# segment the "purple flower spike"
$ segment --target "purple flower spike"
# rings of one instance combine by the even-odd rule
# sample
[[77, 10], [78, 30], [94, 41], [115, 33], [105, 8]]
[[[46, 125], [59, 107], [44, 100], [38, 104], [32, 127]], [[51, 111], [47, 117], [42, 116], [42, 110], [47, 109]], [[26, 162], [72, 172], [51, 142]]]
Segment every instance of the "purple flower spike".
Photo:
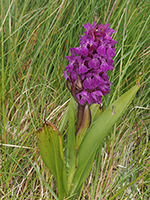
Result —
[[[115, 50], [114, 46], [117, 42], [110, 37], [115, 31], [109, 28], [109, 24], [104, 25], [102, 24], [96, 24], [94, 21], [93, 26], [89, 23], [82, 25], [86, 30], [83, 36], [80, 36], [80, 46], [78, 47], [70, 48], [71, 56], [66, 56], [66, 59], [70, 62], [66, 68], [65, 67], [64, 76], [67, 81], [69, 86], [74, 86], [73, 89], [69, 89], [76, 100], [79, 104], [83, 105], [86, 103], [90, 104], [95, 103], [101, 104], [102, 96], [110, 93], [110, 85], [112, 85], [108, 80], [109, 78], [106, 72], [109, 70], [113, 70], [113, 58], [115, 55]], [[79, 82], [81, 87], [78, 86]]]

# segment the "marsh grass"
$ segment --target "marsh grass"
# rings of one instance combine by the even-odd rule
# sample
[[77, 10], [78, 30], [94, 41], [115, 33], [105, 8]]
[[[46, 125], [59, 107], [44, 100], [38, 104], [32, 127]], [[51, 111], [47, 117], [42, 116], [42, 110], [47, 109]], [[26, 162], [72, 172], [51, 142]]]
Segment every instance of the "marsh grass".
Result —
[[57, 193], [54, 179], [42, 161], [37, 146], [35, 131], [47, 120], [59, 127], [60, 123], [68, 105], [69, 93], [66, 88], [65, 81], [62, 70], [66, 67], [67, 63], [65, 56], [69, 54], [69, 48], [74, 47], [79, 45], [79, 39], [78, 35], [82, 35], [84, 31], [82, 24], [95, 21], [104, 23], [109, 22], [111, 27], [117, 31], [112, 37], [119, 42], [116, 45], [116, 54], [113, 72], [109, 72], [110, 80], [113, 84], [110, 95], [107, 95], [103, 100], [103, 109], [105, 109], [109, 104], [139, 81], [141, 82], [141, 87], [135, 98], [125, 113], [115, 125], [97, 152], [95, 160], [90, 174], [82, 188], [81, 192], [78, 199], [102, 200], [111, 199], [124, 200], [122, 199], [143, 200], [150, 199], [150, 109], [149, 105], [150, 99], [150, 32], [149, 28], [150, 14], [150, 4], [149, 0], [143, 1], [128, 0], [122, 1], [102, 1], [90, 0], [86, 1], [82, 0], [71, 1], [67, 0], [57, 1], [39, 1], [28, 0], [24, 1], [12, 0], [2, 0], [0, 6], [1, 13], [0, 18], [1, 23], [0, 30], [0, 41], [1, 45], [0, 50], [0, 70], [1, 74], [0, 99], [1, 104], [0, 113], [1, 140], [0, 153], [1, 158], [0, 165], [0, 195], [1, 199], [57, 199]]

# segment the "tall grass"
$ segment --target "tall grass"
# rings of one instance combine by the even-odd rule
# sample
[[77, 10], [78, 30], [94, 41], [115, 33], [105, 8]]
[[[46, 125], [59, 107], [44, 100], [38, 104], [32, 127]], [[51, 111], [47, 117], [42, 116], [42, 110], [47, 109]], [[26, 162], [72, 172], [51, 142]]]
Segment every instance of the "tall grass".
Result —
[[149, 0], [144, 1], [128, 0], [123, 1], [119, 0], [98, 1], [94, 0], [86, 0], [38, 1], [28, 0], [24, 1], [14, 0], [1, 0], [0, 7], [0, 19], [1, 23], [0, 28], [0, 61], [0, 101], [1, 105], [0, 112], [0, 137], [1, 141], [0, 152], [1, 159], [0, 178], [0, 193], [1, 199], [57, 199], [55, 183], [47, 168], [46, 168], [41, 159], [37, 148], [35, 132], [40, 125], [46, 120], [50, 121], [58, 127], [68, 105], [69, 93], [66, 87], [63, 75], [63, 70], [68, 63], [64, 57], [69, 54], [69, 48], [79, 46], [79, 35], [83, 35], [84, 31], [82, 24], [95, 22], [110, 23], [110, 27], [117, 31], [112, 37], [119, 42], [116, 45], [116, 54], [113, 72], [109, 72], [110, 80], [113, 84], [110, 95], [107, 95], [103, 100], [103, 110], [119, 96], [129, 89], [133, 85], [140, 81], [141, 87], [136, 97], [126, 112], [114, 127], [97, 152], [94, 164], [91, 172], [86, 182], [83, 186], [81, 193], [78, 199], [119, 199], [140, 199], [145, 200], [150, 198], [150, 109], [149, 105], [150, 101], [150, 28], [149, 24], [150, 20], [150, 4]]

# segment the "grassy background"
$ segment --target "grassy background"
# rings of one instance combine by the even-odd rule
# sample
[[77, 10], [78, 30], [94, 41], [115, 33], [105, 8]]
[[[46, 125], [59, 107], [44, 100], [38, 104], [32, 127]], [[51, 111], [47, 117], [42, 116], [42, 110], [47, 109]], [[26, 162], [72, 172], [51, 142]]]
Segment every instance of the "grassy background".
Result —
[[102, 200], [113, 199], [121, 200], [125, 199], [146, 200], [150, 198], [150, 109], [149, 105], [150, 99], [150, 24], [150, 4], [149, 0], [128, 0], [123, 1], [119, 0], [110, 0], [106, 1], [88, 0], [37, 1], [29, 0], [24, 1], [14, 0], [1, 0], [0, 7], [0, 94], [0, 154], [1, 158], [0, 163], [0, 195], [1, 199], [56, 199], [54, 191], [56, 190], [53, 178], [41, 160], [37, 146], [35, 132], [45, 119], [50, 121], [58, 127], [65, 112], [70, 94], [66, 88], [63, 70], [69, 62], [64, 57], [69, 54], [69, 48], [79, 46], [79, 39], [78, 35], [82, 35], [85, 31], [82, 24], [95, 22], [110, 23], [110, 27], [116, 30], [113, 39], [117, 40], [115, 61], [114, 65], [115, 69], [111, 72], [109, 72], [110, 80], [113, 85], [110, 94], [103, 98], [103, 110], [119, 96], [129, 89], [133, 85], [140, 80], [141, 87], [136, 97], [124, 115], [113, 128], [98, 151], [96, 157], [92, 170], [85, 184], [78, 199], [98, 199]]

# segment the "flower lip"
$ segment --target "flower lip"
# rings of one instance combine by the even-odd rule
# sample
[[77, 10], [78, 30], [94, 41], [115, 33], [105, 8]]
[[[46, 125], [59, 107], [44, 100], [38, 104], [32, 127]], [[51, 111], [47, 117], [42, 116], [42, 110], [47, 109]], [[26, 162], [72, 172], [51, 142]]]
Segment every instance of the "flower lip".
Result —
[[110, 85], [112, 85], [108, 80], [109, 78], [106, 71], [113, 70], [113, 58], [115, 55], [115, 50], [114, 46], [117, 42], [110, 37], [115, 31], [109, 28], [109, 24], [97, 24], [94, 22], [92, 26], [90, 23], [84, 24], [82, 25], [86, 30], [82, 36], [80, 36], [80, 46], [78, 47], [70, 48], [71, 56], [64, 57], [70, 62], [65, 68], [64, 75], [65, 79], [69, 81], [69, 84], [74, 86], [74, 88], [71, 92], [77, 102], [82, 105], [86, 103], [90, 104], [95, 103], [101, 104], [102, 96], [110, 93]]

